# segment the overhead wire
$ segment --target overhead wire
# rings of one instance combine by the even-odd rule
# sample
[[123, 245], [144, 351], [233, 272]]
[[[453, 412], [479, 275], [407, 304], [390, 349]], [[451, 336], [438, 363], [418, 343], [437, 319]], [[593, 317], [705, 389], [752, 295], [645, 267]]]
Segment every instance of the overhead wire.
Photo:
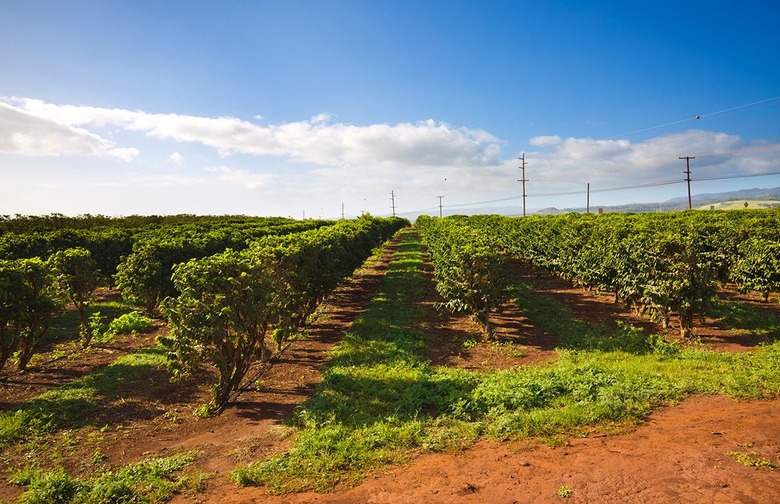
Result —
[[702, 114], [658, 125], [622, 133], [604, 138], [609, 140], [634, 134], [649, 131], [679, 124], [686, 122], [695, 121], [701, 119], [753, 106], [766, 103], [780, 99], [780, 96], [773, 97], [746, 104], [733, 107], [713, 112]]
[[[575, 195], [590, 193], [597, 193], [646, 188], [678, 184], [686, 182], [686, 178], [663, 181], [600, 189], [582, 190], [545, 193], [529, 194], [525, 196], [530, 198]], [[640, 129], [604, 138], [610, 139], [653, 130], [734, 111], [774, 101], [780, 99], [780, 95], [769, 98], [721, 110], [674, 121], [655, 126]], [[522, 195], [513, 196], [476, 202], [441, 205], [420, 210], [405, 212], [399, 212], [399, 215], [417, 214], [444, 208], [458, 208], [517, 200], [521, 199]], [[780, 172], [765, 172], [767, 173], [755, 174], [691, 178], [692, 182], [699, 181], [718, 180], [778, 175]], [[702, 157], [722, 155], [737, 152], [780, 148], [776, 145], [764, 145], [729, 151], [697, 154]], [[540, 176], [542, 178], [557, 180], [550, 177]], [[572, 181], [558, 180], [562, 182], [577, 183]]]
[[[597, 189], [591, 189], [589, 193], [598, 193], [637, 189], [656, 187], [679, 184], [686, 182], [686, 179], [675, 179], [671, 180], [661, 181], [655, 182]], [[733, 179], [765, 176], [780, 175], [780, 171], [775, 171], [756, 174], [732, 175], [709, 177], [699, 177], [690, 179], [692, 182]], [[517, 200], [522, 199], [521, 195], [475, 202], [444, 205], [440, 208], [458, 208], [495, 203]], [[548, 197], [586, 194], [589, 191], [583, 190], [573, 191], [530, 194], [525, 197]], [[397, 213], [400, 215], [417, 214], [440, 209], [439, 206], [419, 210]]]
[[774, 171], [776, 172], [771, 172], [756, 174], [747, 174], [737, 175], [723, 176], [707, 177], [703, 177], [692, 179], [693, 182], [700, 181], [720, 180], [741, 178], [760, 177], [765, 176], [776, 175], [780, 175], [780, 171]]

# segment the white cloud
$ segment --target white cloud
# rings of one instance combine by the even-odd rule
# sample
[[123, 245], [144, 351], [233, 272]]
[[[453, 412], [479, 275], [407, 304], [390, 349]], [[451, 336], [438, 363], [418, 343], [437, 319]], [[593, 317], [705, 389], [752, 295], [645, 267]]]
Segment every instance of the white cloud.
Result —
[[82, 155], [87, 156], [111, 156], [127, 161], [132, 160], [140, 153], [136, 148], [118, 148], [111, 142], [90, 131], [65, 123], [56, 121], [15, 106], [0, 100], [0, 152], [30, 156]]
[[587, 182], [594, 182], [604, 186], [650, 183], [684, 178], [685, 161], [678, 160], [680, 156], [697, 156], [691, 165], [693, 178], [761, 171], [761, 167], [769, 167], [768, 158], [775, 156], [770, 149], [764, 149], [763, 153], [736, 135], [698, 130], [690, 130], [679, 133], [661, 136], [637, 143], [632, 143], [627, 140], [598, 140], [586, 138], [537, 137], [530, 140], [532, 144], [544, 149], [525, 154], [529, 164], [528, 177], [540, 176], [547, 179], [583, 184]]
[[529, 141], [530, 144], [537, 147], [549, 147], [557, 145], [561, 143], [562, 139], [560, 136], [554, 135], [550, 135], [546, 136], [539, 136], [531, 138]]
[[276, 178], [273, 174], [265, 173], [257, 173], [246, 170], [238, 169], [226, 166], [207, 167], [206, 171], [217, 173], [220, 180], [238, 184], [251, 189], [265, 187]]
[[184, 163], [184, 159], [183, 155], [178, 152], [175, 152], [168, 156], [169, 163], [170, 162], [175, 165], [181, 165]]
[[[230, 117], [211, 118], [174, 114], [156, 114], [128, 110], [53, 104], [26, 98], [2, 98], [0, 103], [25, 115], [29, 122], [41, 121], [74, 131], [78, 128], [118, 127], [125, 130], [142, 132], [153, 138], [199, 143], [214, 148], [223, 156], [238, 153], [262, 156], [281, 156], [297, 161], [327, 165], [343, 163], [410, 164], [421, 166], [440, 166], [497, 165], [499, 158], [501, 141], [483, 130], [452, 127], [448, 124], [429, 120], [416, 123], [380, 124], [360, 126], [331, 122], [331, 115], [320, 114], [308, 120], [274, 125], [261, 125]], [[93, 142], [106, 145], [108, 141], [84, 129], [79, 131], [89, 135]]]
[[[190, 176], [177, 174], [165, 173], [156, 173], [152, 174], [146, 173], [133, 172], [123, 174], [119, 177], [104, 180], [84, 182], [80, 184], [66, 180], [59, 184], [61, 186], [72, 186], [79, 185], [110, 188], [130, 188], [134, 187], [153, 188], [169, 188], [173, 187], [178, 188], [182, 187], [207, 185], [211, 181], [206, 177]], [[49, 183], [48, 187], [54, 187], [55, 185]]]

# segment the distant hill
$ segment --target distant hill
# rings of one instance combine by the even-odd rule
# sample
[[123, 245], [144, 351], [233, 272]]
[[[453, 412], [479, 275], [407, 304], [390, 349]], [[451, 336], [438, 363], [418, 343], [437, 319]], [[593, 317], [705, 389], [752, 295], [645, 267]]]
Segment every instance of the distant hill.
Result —
[[742, 200], [724, 201], [719, 203], [700, 206], [700, 207], [695, 208], [701, 210], [715, 209], [720, 210], [739, 210], [747, 208], [753, 209], [758, 208], [773, 208], [780, 207], [780, 201], [774, 200], [751, 200], [748, 199]]
[[[756, 188], [717, 193], [709, 193], [693, 195], [691, 199], [694, 208], [707, 209], [714, 205], [716, 209], [725, 209], [744, 208], [744, 202], [748, 201], [748, 208], [755, 208], [780, 206], [780, 187], [774, 188]], [[688, 197], [678, 197], [659, 203], [642, 203], [600, 207], [605, 212], [630, 212], [635, 213], [682, 210], [688, 209]], [[569, 212], [585, 212], [585, 207], [575, 208], [559, 209], [552, 207], [535, 212], [539, 214], [555, 214]], [[591, 212], [597, 212], [598, 208], [591, 207]]]
[[[757, 188], [718, 193], [693, 195], [692, 200], [695, 206], [704, 205], [729, 201], [748, 200], [763, 200], [780, 201], [780, 187], [774, 188]], [[681, 204], [687, 207], [687, 197], [680, 197], [666, 201], [670, 204], [676, 203]]]

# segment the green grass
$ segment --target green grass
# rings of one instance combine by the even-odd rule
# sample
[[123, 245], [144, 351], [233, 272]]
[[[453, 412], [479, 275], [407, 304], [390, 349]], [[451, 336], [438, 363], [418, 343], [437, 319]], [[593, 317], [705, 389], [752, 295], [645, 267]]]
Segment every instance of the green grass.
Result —
[[564, 486], [559, 487], [556, 492], [555, 491], [556, 496], [563, 498], [570, 498], [573, 494], [573, 490], [568, 486], [564, 485]]
[[[79, 340], [80, 321], [78, 312], [74, 309], [68, 309], [56, 316], [52, 321], [52, 325], [48, 335], [48, 340], [54, 342], [77, 341]], [[94, 300], [89, 304], [88, 313], [90, 315], [100, 311], [101, 318], [108, 322], [134, 311], [135, 307], [122, 300]]]
[[187, 452], [167, 457], [152, 457], [137, 463], [124, 466], [115, 471], [107, 471], [93, 478], [81, 479], [72, 477], [60, 469], [52, 471], [40, 471], [32, 469], [21, 469], [10, 479], [11, 483], [26, 487], [26, 491], [16, 501], [20, 504], [78, 503], [93, 504], [137, 503], [163, 503], [176, 493], [196, 490], [204, 478], [202, 474], [194, 473], [183, 475], [174, 474], [194, 462], [197, 452]]
[[[80, 335], [81, 325], [78, 312], [71, 307], [54, 316], [50, 329], [42, 346], [44, 350], [32, 357], [29, 366], [35, 366], [46, 367], [48, 361], [64, 358], [75, 359], [87, 352], [92, 352], [92, 348], [83, 348]], [[141, 325], [149, 326], [150, 320], [144, 321], [137, 316], [133, 306], [122, 300], [110, 300], [96, 299], [91, 302], [87, 310], [88, 314], [93, 324], [99, 319], [101, 323], [98, 333], [92, 340], [92, 345], [111, 342], [120, 331], [107, 331], [107, 324], [114, 324], [116, 328], [125, 329], [128, 324], [123, 324], [128, 318], [132, 321], [136, 331], [142, 330]]]
[[85, 425], [102, 426], [105, 422], [101, 415], [95, 415], [102, 403], [115, 399], [118, 388], [124, 383], [148, 377], [154, 372], [164, 369], [166, 364], [166, 351], [160, 347], [148, 347], [118, 359], [109, 365], [61, 387], [48, 391], [34, 398], [15, 410], [0, 414], [0, 448], [23, 441], [35, 435], [54, 431], [63, 427], [77, 427]]
[[627, 325], [609, 328], [574, 319], [569, 309], [520, 285], [514, 286], [517, 303], [533, 323], [563, 341], [557, 360], [539, 367], [519, 367], [491, 373], [432, 367], [424, 358], [425, 335], [414, 328], [422, 315], [416, 303], [421, 298], [425, 281], [417, 235], [407, 232], [378, 294], [334, 351], [324, 379], [314, 396], [297, 410], [293, 423], [297, 431], [290, 451], [233, 470], [234, 479], [244, 485], [264, 485], [273, 493], [331, 490], [338, 483], [354, 484], [390, 463], [403, 463], [418, 453], [466, 446], [482, 436], [500, 439], [532, 437], [553, 440], [562, 435], [578, 435], [601, 424], [638, 421], [659, 405], [677, 402], [692, 394], [727, 394], [734, 397], [769, 398], [780, 393], [780, 343], [762, 347], [752, 354], [721, 354], [701, 349], [686, 349]]
[[716, 318], [720, 318], [723, 324], [743, 334], [750, 334], [759, 336], [764, 342], [769, 343], [780, 339], [780, 320], [772, 316], [761, 310], [745, 304], [720, 300], [714, 300], [710, 309], [710, 315]]
[[667, 342], [659, 336], [645, 334], [639, 329], [621, 321], [617, 321], [617, 327], [610, 327], [605, 324], [595, 324], [574, 318], [569, 308], [544, 295], [534, 293], [528, 284], [514, 284], [511, 289], [513, 298], [524, 313], [536, 326], [549, 333], [556, 335], [564, 348], [571, 349], [603, 351], [619, 351], [637, 354], [655, 353], [660, 352], [675, 353], [680, 349], [675, 345]]
[[131, 311], [111, 320], [106, 329], [105, 334], [113, 336], [113, 335], [124, 334], [133, 334], [147, 329], [152, 325], [153, 321], [149, 318], [136, 311]]

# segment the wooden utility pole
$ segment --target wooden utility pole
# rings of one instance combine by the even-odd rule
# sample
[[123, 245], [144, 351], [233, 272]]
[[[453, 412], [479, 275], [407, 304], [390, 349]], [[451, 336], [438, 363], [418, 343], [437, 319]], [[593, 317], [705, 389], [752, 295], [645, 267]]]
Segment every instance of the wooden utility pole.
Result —
[[391, 202], [392, 214], [394, 218], [396, 215], [395, 211], [396, 209], [394, 197], [394, 192], [395, 191], [391, 190]]
[[686, 173], [686, 178], [688, 194], [689, 209], [693, 209], [692, 208], [691, 187], [690, 186], [691, 181], [690, 162], [691, 159], [695, 159], [695, 156], [683, 156], [679, 157], [680, 160], [685, 159], [686, 161], [686, 171], [682, 173]]
[[586, 207], [586, 213], [589, 213], [590, 201], [590, 183], [587, 183], [587, 188]]
[[443, 215], [442, 212], [442, 198], [445, 196], [437, 196], [437, 197], [439, 200], [439, 209], [440, 217], [441, 219]]
[[342, 202], [341, 207], [341, 219], [344, 220], [345, 218], [345, 207], [344, 202]]
[[522, 192], [523, 212], [523, 216], [526, 217], [526, 182], [528, 181], [525, 176], [525, 168], [527, 163], [524, 158], [524, 152], [520, 158], [521, 162], [522, 178], [518, 180], [522, 183]]

